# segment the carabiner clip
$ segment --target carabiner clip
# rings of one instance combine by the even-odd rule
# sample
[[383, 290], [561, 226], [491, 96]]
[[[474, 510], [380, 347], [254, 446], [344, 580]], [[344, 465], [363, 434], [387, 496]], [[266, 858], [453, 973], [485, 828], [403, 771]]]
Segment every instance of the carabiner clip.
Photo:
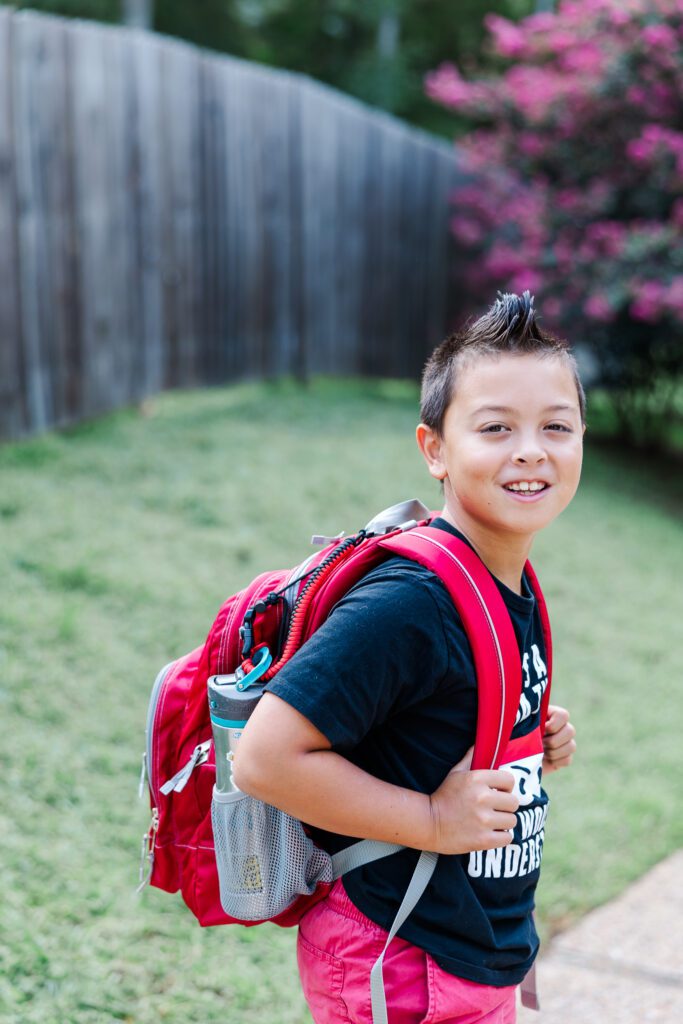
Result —
[[251, 662], [253, 666], [246, 674], [242, 668], [238, 668], [235, 674], [238, 679], [236, 686], [236, 690], [242, 692], [257, 681], [268, 669], [272, 663], [272, 656], [267, 646], [265, 644], [255, 649], [257, 660]]

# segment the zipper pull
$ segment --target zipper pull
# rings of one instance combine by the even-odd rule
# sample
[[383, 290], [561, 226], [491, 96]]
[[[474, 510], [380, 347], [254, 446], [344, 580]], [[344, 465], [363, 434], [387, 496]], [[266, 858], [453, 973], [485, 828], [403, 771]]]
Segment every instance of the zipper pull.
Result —
[[139, 873], [139, 884], [136, 889], [136, 893], [141, 893], [150, 880], [153, 867], [156, 838], [159, 822], [159, 814], [158, 810], [155, 806], [152, 810], [152, 817], [149, 830], [142, 838], [141, 845], [141, 855]]
[[211, 745], [212, 740], [208, 740], [203, 743], [196, 746], [193, 751], [188, 761], [173, 777], [168, 780], [161, 786], [160, 791], [163, 795], [167, 795], [171, 792], [181, 792], [185, 787], [195, 767], [205, 762], [208, 758], [209, 749]]
[[345, 531], [342, 531], [335, 536], [332, 536], [317, 534], [312, 535], [311, 540], [311, 545], [314, 546], [324, 547], [334, 542], [338, 542], [345, 536]]
[[139, 798], [142, 799], [144, 792], [145, 784], [147, 777], [147, 755], [145, 750], [142, 755], [142, 761], [138, 793]]

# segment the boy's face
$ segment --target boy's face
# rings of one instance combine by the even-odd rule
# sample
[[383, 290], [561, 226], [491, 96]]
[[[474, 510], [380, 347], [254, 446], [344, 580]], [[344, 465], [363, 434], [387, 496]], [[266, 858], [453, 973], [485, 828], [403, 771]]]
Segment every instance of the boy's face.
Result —
[[567, 506], [577, 490], [581, 470], [583, 428], [573, 373], [561, 356], [505, 354], [498, 357], [478, 356], [457, 370], [455, 394], [447, 410], [441, 438], [425, 427], [418, 428], [418, 438], [432, 475], [444, 481], [446, 505], [457, 524], [465, 530], [477, 529], [501, 536], [511, 533], [530, 537], [553, 520]]

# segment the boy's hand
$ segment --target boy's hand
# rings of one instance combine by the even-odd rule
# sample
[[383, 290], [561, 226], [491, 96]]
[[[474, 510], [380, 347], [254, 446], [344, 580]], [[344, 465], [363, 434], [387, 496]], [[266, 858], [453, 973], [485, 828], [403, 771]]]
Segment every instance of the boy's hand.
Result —
[[516, 824], [516, 812], [520, 800], [513, 794], [514, 778], [509, 772], [498, 770], [486, 770], [470, 771], [473, 749], [471, 748], [461, 762], [450, 771], [441, 785], [430, 797], [434, 842], [429, 848], [438, 853], [459, 854], [509, 845], [512, 841], [512, 831]]
[[550, 705], [548, 709], [549, 713], [543, 740], [544, 752], [542, 767], [544, 773], [548, 773], [571, 764], [576, 748], [575, 736], [576, 730], [569, 720], [569, 712], [562, 707]]

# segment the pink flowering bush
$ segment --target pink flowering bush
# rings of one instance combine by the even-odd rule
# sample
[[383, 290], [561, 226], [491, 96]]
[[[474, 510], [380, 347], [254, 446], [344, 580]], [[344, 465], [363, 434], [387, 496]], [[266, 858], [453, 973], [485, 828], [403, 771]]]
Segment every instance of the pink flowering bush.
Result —
[[454, 65], [443, 65], [426, 77], [428, 96], [471, 121], [471, 130], [459, 142], [463, 156], [464, 180], [453, 196], [452, 231], [460, 246], [471, 258], [460, 275], [462, 290], [478, 308], [498, 288], [534, 291], [548, 326], [594, 349], [603, 383], [609, 387], [622, 414], [625, 433], [632, 427], [633, 397], [657, 388], [658, 402], [683, 368], [683, 0], [564, 0], [555, 13], [537, 13], [516, 24], [494, 14], [485, 19], [493, 50], [502, 63], [499, 75], [467, 81]]

